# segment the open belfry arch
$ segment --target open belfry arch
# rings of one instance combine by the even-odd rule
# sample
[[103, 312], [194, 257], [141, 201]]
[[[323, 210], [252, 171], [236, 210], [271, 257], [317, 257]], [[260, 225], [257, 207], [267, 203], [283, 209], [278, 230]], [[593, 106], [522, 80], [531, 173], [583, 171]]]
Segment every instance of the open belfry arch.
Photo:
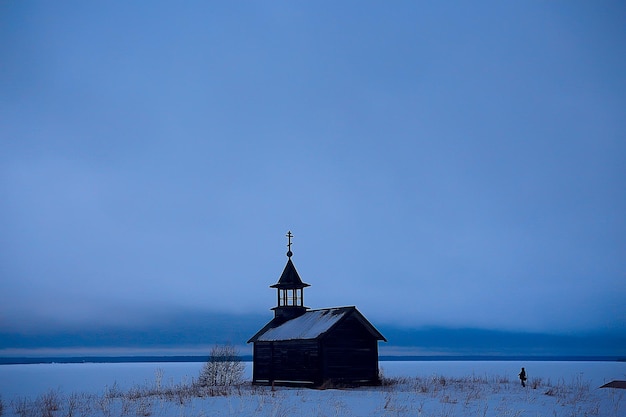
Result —
[[292, 260], [292, 232], [287, 232], [288, 244], [287, 263], [277, 283], [269, 287], [277, 289], [277, 305], [273, 309], [275, 317], [253, 336], [247, 343], [253, 343], [253, 383], [259, 384], [298, 385], [319, 386], [326, 383], [352, 385], [371, 385], [380, 383], [378, 371], [378, 340], [387, 341], [384, 337], [354, 306], [329, 308], [312, 310], [304, 305], [304, 289], [310, 285], [302, 281]]
[[303, 288], [311, 286], [309, 284], [303, 283], [291, 259], [293, 255], [291, 248], [291, 240], [293, 236], [290, 231], [286, 235], [288, 238], [288, 261], [277, 283], [270, 286], [270, 288], [277, 288], [277, 306], [273, 308], [276, 317], [280, 317], [286, 319], [294, 318], [303, 314], [309, 308], [304, 306]]

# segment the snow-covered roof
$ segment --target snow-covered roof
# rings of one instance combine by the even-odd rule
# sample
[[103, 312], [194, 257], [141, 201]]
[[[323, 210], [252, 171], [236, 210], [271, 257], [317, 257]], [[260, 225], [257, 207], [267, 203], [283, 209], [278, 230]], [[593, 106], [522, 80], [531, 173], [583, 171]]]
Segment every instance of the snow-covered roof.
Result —
[[347, 306], [322, 309], [309, 310], [300, 316], [294, 318], [287, 321], [275, 318], [268, 323], [251, 338], [247, 342], [273, 342], [291, 340], [309, 340], [316, 339], [323, 336], [337, 325], [340, 321], [349, 316], [355, 318], [374, 337], [378, 340], [387, 341], [381, 333], [353, 306]]
[[290, 320], [276, 327], [268, 329], [255, 340], [260, 341], [299, 340], [306, 339], [316, 339], [330, 329], [342, 318], [351, 312], [351, 308], [342, 307], [340, 308], [333, 308], [308, 311], [299, 317]]

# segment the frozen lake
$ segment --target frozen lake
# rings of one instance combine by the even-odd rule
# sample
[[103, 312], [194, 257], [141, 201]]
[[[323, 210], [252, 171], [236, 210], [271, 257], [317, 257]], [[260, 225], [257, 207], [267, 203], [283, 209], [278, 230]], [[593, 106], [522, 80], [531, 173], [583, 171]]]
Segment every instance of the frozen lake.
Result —
[[[74, 393], [90, 393], [99, 394], [114, 384], [123, 389], [148, 383], [154, 383], [158, 370], [162, 370], [162, 384], [169, 384], [187, 382], [197, 377], [203, 364], [199, 363], [81, 363], [69, 364], [0, 365], [0, 393], [6, 401], [16, 397], [35, 397], [53, 389], [65, 394]], [[479, 376], [505, 376], [515, 381], [522, 365], [526, 368], [529, 379], [538, 378], [555, 383], [561, 380], [569, 382], [576, 378], [581, 378], [595, 388], [609, 381], [616, 379], [626, 380], [626, 362], [497, 361], [382, 361], [379, 366], [384, 376], [427, 376], [436, 375], [459, 377], [474, 375]], [[247, 363], [245, 378], [251, 379], [252, 368], [251, 363]]]

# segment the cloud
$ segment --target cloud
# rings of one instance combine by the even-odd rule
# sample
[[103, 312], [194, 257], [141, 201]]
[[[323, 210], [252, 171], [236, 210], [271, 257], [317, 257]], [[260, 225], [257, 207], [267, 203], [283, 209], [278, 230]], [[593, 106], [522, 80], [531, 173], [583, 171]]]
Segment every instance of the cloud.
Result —
[[[195, 310], [162, 311], [158, 310], [144, 310], [139, 322], [136, 317], [130, 321], [117, 323], [92, 321], [71, 326], [66, 323], [38, 323], [45, 326], [29, 330], [0, 328], [0, 356], [62, 356], [73, 355], [77, 356], [180, 355], [205, 355], [211, 345], [229, 343], [240, 347], [243, 353], [251, 351], [246, 341], [270, 319], [262, 314], [234, 314]], [[389, 342], [380, 344], [381, 355], [449, 355], [542, 356], [550, 357], [565, 356], [619, 356], [625, 354], [623, 332], [618, 331], [560, 334], [536, 332], [522, 332], [485, 329], [423, 326], [419, 327], [406, 327], [396, 324], [374, 323]]]
[[314, 11], [305, 5], [265, 6], [236, 11], [228, 6], [175, 7], [159, 4], [148, 12], [130, 5], [84, 6], [71, 9], [9, 5], [2, 31], [8, 76], [0, 81], [0, 100], [7, 139], [0, 146], [0, 227], [0, 324], [27, 329], [40, 323], [117, 325], [121, 322], [142, 323], [148, 312], [185, 308], [236, 313], [269, 313], [276, 295], [267, 287], [277, 280], [285, 261], [284, 232], [295, 232], [294, 260], [309, 288], [305, 299], [312, 308], [355, 304], [376, 322], [555, 332], [618, 329], [625, 323], [623, 261], [626, 197], [623, 185], [624, 80], [623, 25], [594, 7], [555, 16], [548, 7], [527, 4], [452, 10], [433, 5], [384, 10], [364, 9], [358, 17], [343, 6]]

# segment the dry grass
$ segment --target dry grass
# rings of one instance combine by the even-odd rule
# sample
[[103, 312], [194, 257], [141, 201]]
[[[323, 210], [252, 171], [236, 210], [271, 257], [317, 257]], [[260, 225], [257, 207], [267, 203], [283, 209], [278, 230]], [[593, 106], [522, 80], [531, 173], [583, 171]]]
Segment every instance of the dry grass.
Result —
[[[105, 388], [101, 395], [75, 393], [65, 396], [57, 391], [49, 391], [33, 400], [25, 398], [15, 398], [4, 410], [5, 415], [20, 417], [86, 417], [90, 416], [115, 417], [139, 417], [191, 415], [207, 415], [207, 411], [218, 404], [224, 415], [286, 416], [295, 414], [321, 416], [340, 415], [359, 415], [350, 408], [350, 398], [368, 398], [371, 403], [379, 405], [370, 415], [441, 417], [465, 416], [470, 417], [487, 417], [496, 416], [513, 417], [532, 414], [519, 406], [550, 410], [546, 415], [563, 416], [597, 416], [618, 417], [623, 411], [621, 393], [615, 393], [611, 401], [603, 403], [606, 409], [602, 409], [597, 395], [592, 394], [589, 384], [580, 377], [568, 382], [562, 380], [553, 385], [542, 380], [530, 381], [528, 388], [521, 388], [517, 382], [501, 376], [487, 377], [473, 375], [457, 378], [435, 375], [421, 377], [383, 378], [381, 387], [368, 387], [346, 390], [317, 390], [280, 388], [275, 391], [246, 383], [225, 387], [203, 386], [193, 379], [189, 382], [164, 384], [162, 380], [162, 372], [157, 371], [153, 382], [121, 390], [117, 384]], [[308, 412], [301, 412], [300, 405], [311, 405]]]

